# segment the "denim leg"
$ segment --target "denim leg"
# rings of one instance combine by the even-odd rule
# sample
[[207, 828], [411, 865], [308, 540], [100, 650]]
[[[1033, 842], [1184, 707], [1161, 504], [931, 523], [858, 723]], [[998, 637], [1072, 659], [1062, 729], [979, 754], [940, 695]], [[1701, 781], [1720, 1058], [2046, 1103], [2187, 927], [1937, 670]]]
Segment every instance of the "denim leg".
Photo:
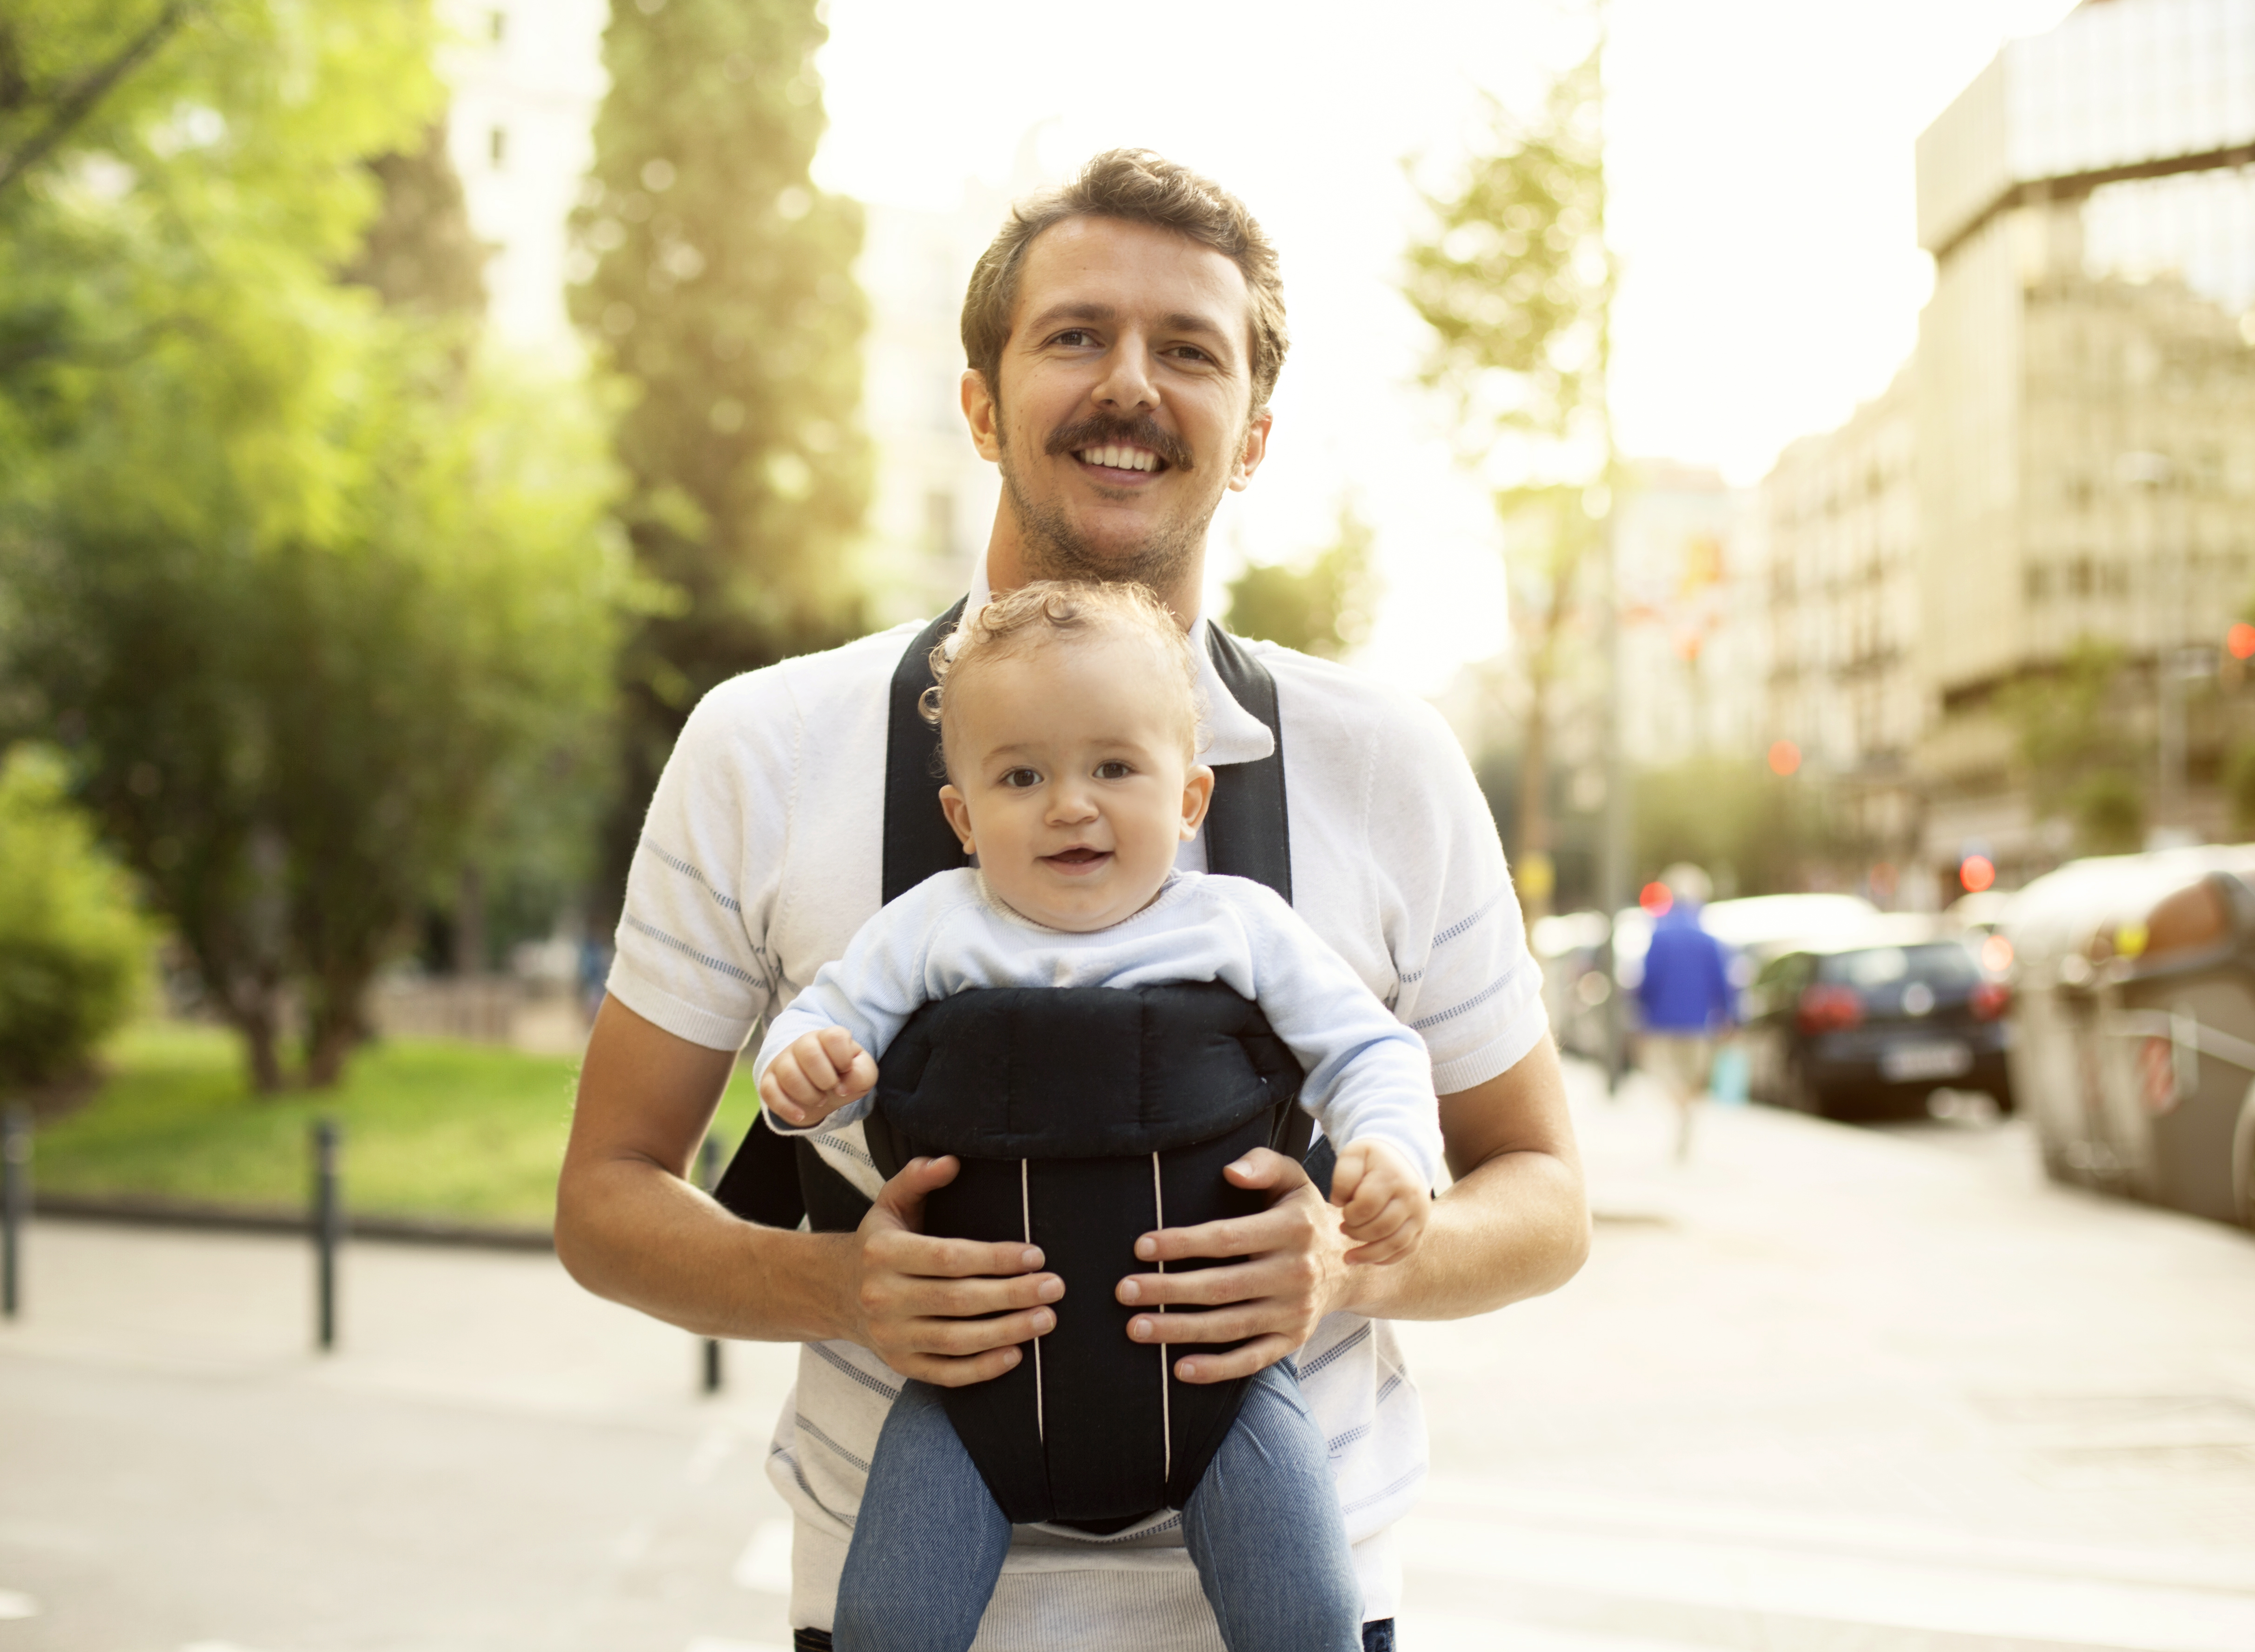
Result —
[[1324, 1442], [1301, 1395], [1289, 1360], [1266, 1368], [1249, 1383], [1241, 1410], [1184, 1509], [1184, 1537], [1229, 1652], [1363, 1652], [1361, 1588], [1352, 1561]]
[[838, 1652], [964, 1652], [973, 1642], [1009, 1547], [1012, 1530], [946, 1417], [938, 1388], [913, 1381], [905, 1383], [881, 1431], [841, 1577], [832, 1635]]

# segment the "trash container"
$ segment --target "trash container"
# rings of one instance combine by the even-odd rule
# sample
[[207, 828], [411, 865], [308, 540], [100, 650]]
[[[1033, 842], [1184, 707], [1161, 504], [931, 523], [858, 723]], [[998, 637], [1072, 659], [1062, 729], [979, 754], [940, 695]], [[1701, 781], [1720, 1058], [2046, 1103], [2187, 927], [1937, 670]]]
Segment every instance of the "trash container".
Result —
[[2248, 1106], [2255, 1058], [2255, 847], [2177, 850], [2074, 862], [2032, 883], [2016, 897], [2004, 924], [2015, 952], [2011, 1068], [2014, 1090], [2034, 1126], [2046, 1170], [2053, 1177], [2219, 1220], [2247, 1221], [2255, 1128]]

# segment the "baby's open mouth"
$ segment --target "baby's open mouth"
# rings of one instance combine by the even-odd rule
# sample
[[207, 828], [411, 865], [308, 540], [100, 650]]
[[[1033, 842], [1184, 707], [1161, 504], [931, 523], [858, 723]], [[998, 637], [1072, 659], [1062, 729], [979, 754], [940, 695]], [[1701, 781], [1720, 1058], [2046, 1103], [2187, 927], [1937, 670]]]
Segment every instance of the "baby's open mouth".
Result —
[[1110, 853], [1082, 846], [1078, 846], [1043, 858], [1046, 863], [1068, 873], [1091, 869], [1110, 859]]

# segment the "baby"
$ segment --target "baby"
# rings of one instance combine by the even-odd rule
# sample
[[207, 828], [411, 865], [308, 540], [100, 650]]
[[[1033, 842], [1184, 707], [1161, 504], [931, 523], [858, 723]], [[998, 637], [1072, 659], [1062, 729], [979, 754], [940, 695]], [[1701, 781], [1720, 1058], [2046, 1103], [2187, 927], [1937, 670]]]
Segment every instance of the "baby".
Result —
[[[779, 1128], [834, 1128], [866, 1115], [883, 1050], [923, 1003], [979, 987], [1109, 987], [1219, 981], [1254, 1002], [1308, 1072], [1300, 1099], [1338, 1150], [1330, 1192], [1355, 1262], [1395, 1263], [1413, 1252], [1426, 1225], [1442, 1142], [1426, 1051], [1278, 895], [1252, 881], [1177, 870], [1177, 847], [1197, 835], [1213, 791], [1212, 770], [1197, 763], [1199, 714], [1194, 657], [1173, 616], [1141, 586], [1042, 582], [1006, 594], [966, 621], [934, 665], [947, 780], [938, 799], [974, 867], [938, 875], [882, 909], [768, 1030], [757, 1062], [762, 1103]], [[1236, 1421], [1183, 1511], [1185, 1540], [1230, 1649], [1360, 1648], [1360, 1599], [1321, 1437], [1286, 1360], [1253, 1379]], [[910, 1381], [882, 1427], [841, 1580], [835, 1633], [840, 1649], [968, 1648], [1008, 1551], [1011, 1529], [928, 1386]]]

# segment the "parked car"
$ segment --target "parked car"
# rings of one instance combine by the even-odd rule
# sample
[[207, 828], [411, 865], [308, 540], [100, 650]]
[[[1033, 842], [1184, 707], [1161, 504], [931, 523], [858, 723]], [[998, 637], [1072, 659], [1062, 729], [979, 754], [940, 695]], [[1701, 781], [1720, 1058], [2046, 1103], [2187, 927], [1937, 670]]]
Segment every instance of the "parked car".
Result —
[[1747, 996], [1745, 1030], [1753, 1097], [1835, 1119], [1922, 1111], [1928, 1095], [1938, 1086], [1986, 1091], [2006, 1109], [2013, 1104], [2006, 1059], [2009, 987], [1984, 970], [1973, 948], [1924, 917], [1877, 918], [1850, 936], [1780, 950], [1762, 966]]
[[2016, 952], [2014, 1080], [2027, 1101], [2046, 1170], [2053, 1178], [2134, 1197], [2197, 1215], [2255, 1226], [2255, 846], [2181, 849], [2076, 861], [2033, 882], [2016, 897], [2004, 928]]

